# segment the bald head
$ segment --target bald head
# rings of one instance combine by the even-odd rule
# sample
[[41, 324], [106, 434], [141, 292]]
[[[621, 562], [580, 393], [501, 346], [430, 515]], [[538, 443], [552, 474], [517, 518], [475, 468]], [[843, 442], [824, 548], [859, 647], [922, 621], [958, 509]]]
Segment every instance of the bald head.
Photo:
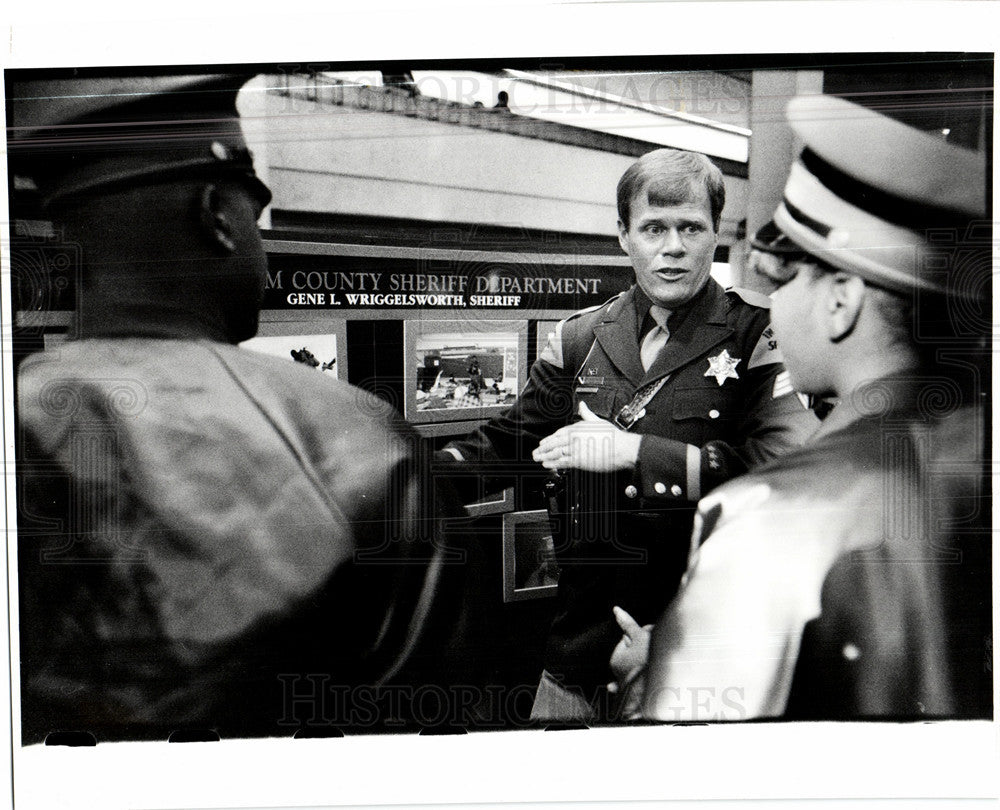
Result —
[[242, 183], [226, 179], [215, 182], [183, 180], [124, 188], [77, 197], [58, 206], [56, 212], [68, 239], [80, 244], [83, 258], [79, 310], [81, 332], [84, 336], [111, 335], [144, 335], [206, 338], [235, 343], [254, 336], [268, 267], [256, 221], [261, 206]]

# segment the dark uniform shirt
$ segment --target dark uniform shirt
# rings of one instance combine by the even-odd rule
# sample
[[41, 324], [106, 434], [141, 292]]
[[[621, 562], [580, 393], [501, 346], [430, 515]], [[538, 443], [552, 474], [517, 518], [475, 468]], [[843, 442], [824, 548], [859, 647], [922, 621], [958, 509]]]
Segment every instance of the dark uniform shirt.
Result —
[[568, 684], [590, 689], [610, 681], [609, 658], [620, 634], [610, 608], [619, 604], [641, 624], [654, 623], [675, 591], [685, 565], [695, 502], [715, 485], [802, 442], [819, 424], [793, 393], [768, 323], [768, 298], [753, 293], [724, 290], [711, 279], [695, 299], [669, 316], [670, 340], [647, 371], [639, 360], [639, 345], [649, 304], [635, 287], [600, 306], [574, 314], [559, 325], [532, 369], [522, 395], [510, 410], [452, 446], [467, 461], [528, 461], [541, 438], [578, 419], [579, 403], [585, 403], [600, 418], [622, 422], [622, 411], [651, 383], [666, 380], [636, 414], [630, 430], [643, 435], [636, 469], [610, 474], [569, 471], [564, 477], [566, 514], [558, 520], [556, 550], [561, 570], [555, 616], [545, 655], [545, 668]]

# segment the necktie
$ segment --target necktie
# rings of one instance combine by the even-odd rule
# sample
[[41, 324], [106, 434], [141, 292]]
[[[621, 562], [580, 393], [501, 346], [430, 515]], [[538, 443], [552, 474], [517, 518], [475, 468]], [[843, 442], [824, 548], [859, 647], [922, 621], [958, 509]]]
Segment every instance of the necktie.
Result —
[[645, 371], [649, 369], [669, 339], [669, 331], [667, 327], [667, 320], [671, 312], [654, 304], [650, 309], [650, 314], [655, 321], [657, 325], [646, 334], [640, 346], [640, 360]]

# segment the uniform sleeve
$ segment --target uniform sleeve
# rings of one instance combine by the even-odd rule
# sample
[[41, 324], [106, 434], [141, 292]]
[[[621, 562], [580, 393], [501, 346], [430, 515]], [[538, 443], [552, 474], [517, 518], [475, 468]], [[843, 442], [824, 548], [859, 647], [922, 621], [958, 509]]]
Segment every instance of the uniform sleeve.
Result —
[[766, 485], [741, 492], [741, 503], [726, 503], [725, 516], [710, 530], [710, 539], [695, 550], [682, 589], [652, 633], [642, 713], [646, 718], [664, 721], [740, 720], [780, 715], [785, 709], [805, 624], [819, 612], [819, 588], [830, 560], [794, 520], [782, 522], [782, 510], [758, 505], [768, 497]]
[[746, 403], [742, 411], [731, 442], [717, 440], [698, 446], [663, 437], [643, 435], [633, 482], [643, 497], [697, 501], [719, 484], [802, 444], [819, 427], [819, 421], [793, 390], [765, 310], [757, 309], [749, 325], [743, 331], [743, 356], [748, 358], [741, 380]]
[[406, 449], [401, 459], [386, 472], [382, 498], [372, 498], [367, 513], [358, 519], [358, 546], [354, 555], [354, 572], [358, 587], [352, 601], [359, 615], [378, 619], [364, 656], [369, 677], [378, 677], [381, 682], [427, 682], [427, 678], [447, 679], [451, 675], [426, 662], [439, 661], [457, 641], [453, 637], [460, 612], [464, 572], [458, 541], [453, 532], [463, 524], [453, 521], [464, 514], [450, 481], [432, 476], [427, 448], [399, 416], [391, 427], [395, 437]]
[[571, 377], [575, 368], [570, 368], [566, 348], [574, 342], [575, 326], [570, 322], [562, 321], [550, 336], [545, 348], [531, 368], [526, 385], [515, 403], [503, 414], [490, 420], [463, 439], [448, 444], [445, 450], [454, 460], [491, 465], [507, 462], [513, 465], [533, 463], [531, 454], [542, 438], [569, 422], [572, 414], [572, 392]]

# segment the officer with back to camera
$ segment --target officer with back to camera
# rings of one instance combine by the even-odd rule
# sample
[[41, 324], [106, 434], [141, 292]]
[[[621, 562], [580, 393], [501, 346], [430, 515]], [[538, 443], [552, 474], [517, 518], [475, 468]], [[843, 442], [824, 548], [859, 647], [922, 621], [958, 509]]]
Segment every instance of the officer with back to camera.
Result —
[[256, 333], [266, 276], [266, 259], [256, 221], [271, 194], [256, 176], [237, 121], [236, 95], [247, 76], [60, 77], [13, 84], [11, 164], [39, 193], [57, 229], [82, 253], [74, 340], [26, 359], [20, 367], [17, 396], [19, 431], [19, 578], [23, 740], [36, 743], [53, 731], [88, 731], [100, 739], [164, 739], [174, 731], [210, 729], [230, 735], [289, 735], [301, 726], [347, 724], [362, 718], [349, 703], [327, 701], [331, 689], [391, 683], [425, 635], [447, 573], [435, 515], [449, 500], [431, 496], [413, 435], [396, 413], [366, 394], [307, 367], [235, 346]]

